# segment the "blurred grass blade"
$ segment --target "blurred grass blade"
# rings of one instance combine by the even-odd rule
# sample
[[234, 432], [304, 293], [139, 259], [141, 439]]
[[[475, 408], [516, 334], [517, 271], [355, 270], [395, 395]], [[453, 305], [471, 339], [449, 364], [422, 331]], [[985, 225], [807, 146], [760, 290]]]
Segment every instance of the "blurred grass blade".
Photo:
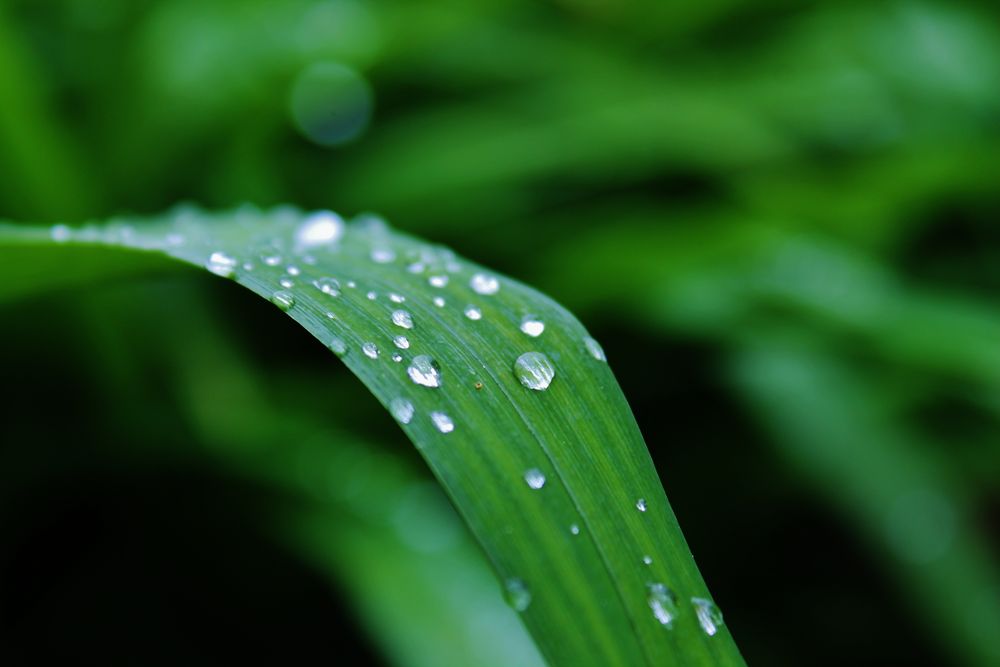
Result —
[[743, 663], [683, 540], [629, 408], [597, 344], [571, 314], [538, 292], [467, 262], [448, 251], [392, 231], [372, 216], [347, 225], [332, 213], [301, 214], [288, 208], [262, 213], [248, 209], [216, 216], [185, 209], [159, 220], [72, 229], [0, 227], [5, 283], [22, 292], [56, 282], [76, 251], [90, 255], [86, 277], [105, 266], [139, 269], [136, 250], [154, 257], [166, 255], [232, 279], [273, 302], [340, 357], [393, 415], [421, 452], [477, 538], [546, 660], [553, 666], [738, 665]]

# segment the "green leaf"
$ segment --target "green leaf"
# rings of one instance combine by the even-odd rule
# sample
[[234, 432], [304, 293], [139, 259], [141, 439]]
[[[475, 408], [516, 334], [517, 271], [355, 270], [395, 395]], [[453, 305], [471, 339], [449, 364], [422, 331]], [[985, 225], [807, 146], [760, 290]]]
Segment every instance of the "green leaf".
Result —
[[[304, 215], [287, 208], [264, 213], [249, 208], [216, 217], [185, 208], [158, 220], [123, 222], [79, 229], [0, 226], [6, 284], [19, 294], [55, 284], [60, 276], [98, 277], [97, 267], [107, 265], [113, 280], [143, 268], [137, 257], [149, 253], [151, 268], [162, 268], [156, 257], [168, 256], [228, 277], [275, 304], [337, 354], [388, 409], [420, 451], [485, 552], [515, 607], [550, 665], [738, 665], [743, 663], [686, 546], [629, 408], [596, 342], [570, 313], [540, 293], [459, 258], [450, 251], [395, 232], [370, 215], [346, 225], [332, 213]], [[83, 271], [71, 257], [87, 257]]]

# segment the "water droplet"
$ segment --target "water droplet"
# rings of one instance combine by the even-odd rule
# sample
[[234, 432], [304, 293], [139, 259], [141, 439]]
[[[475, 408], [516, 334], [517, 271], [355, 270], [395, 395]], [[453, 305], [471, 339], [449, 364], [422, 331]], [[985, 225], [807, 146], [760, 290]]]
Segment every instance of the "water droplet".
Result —
[[586, 337], [584, 340], [584, 344], [588, 352], [590, 353], [592, 357], [599, 361], [606, 362], [607, 360], [605, 353], [601, 345], [594, 339], [590, 337]]
[[373, 291], [369, 291], [366, 295], [366, 298], [372, 301], [376, 300], [378, 295], [377, 296], [377, 292]]
[[402, 310], [395, 310], [391, 315], [391, 319], [393, 324], [405, 329], [413, 329], [413, 320], [411, 315], [408, 311]]
[[331, 311], [327, 311], [326, 310], [325, 315], [328, 319], [336, 319], [336, 314]]
[[402, 354], [397, 353], [393, 353], [391, 357], [392, 361], [398, 363], [402, 362], [403, 358]]
[[67, 225], [61, 224], [55, 224], [50, 231], [50, 236], [54, 242], [63, 242], [69, 240], [71, 236], [71, 230]]
[[522, 580], [515, 578], [506, 579], [505, 586], [505, 597], [509, 605], [517, 612], [523, 612], [529, 607], [532, 599], [531, 592]]
[[495, 277], [480, 273], [475, 273], [470, 280], [470, 287], [477, 293], [483, 295], [492, 295], [497, 293], [500, 288], [499, 280]]
[[405, 298], [401, 295], [394, 293], [390, 293], [389, 298], [391, 302], [397, 303], [401, 303], [405, 302]]
[[400, 349], [407, 349], [410, 347], [410, 343], [407, 337], [402, 335], [400, 335], [393, 338], [393, 342], [396, 347]]
[[721, 611], [712, 601], [704, 598], [692, 597], [691, 601], [702, 629], [708, 635], [713, 637], [724, 623]]
[[548, 357], [541, 352], [528, 352], [518, 357], [514, 364], [514, 373], [523, 386], [536, 391], [543, 391], [549, 387], [555, 376], [555, 369]]
[[643, 564], [647, 565], [647, 566], [651, 565], [653, 561], [652, 557], [648, 555], [644, 555], [642, 559]]
[[574, 535], [579, 535], [580, 533], [580, 527], [576, 524], [571, 524], [569, 528], [571, 534]]
[[295, 242], [298, 248], [310, 248], [336, 242], [344, 233], [345, 225], [341, 217], [330, 211], [318, 211], [307, 216], [298, 227], [295, 233]]
[[482, 320], [482, 311], [477, 307], [470, 305], [465, 308], [464, 313], [467, 318], [474, 321]]
[[407, 268], [408, 272], [414, 274], [418, 274], [423, 273], [426, 269], [426, 265], [421, 262], [416, 262], [411, 264]]
[[332, 352], [338, 356], [344, 356], [347, 351], [347, 346], [345, 342], [341, 339], [337, 337], [333, 337], [329, 342], [328, 347]]
[[527, 335], [531, 337], [538, 337], [545, 331], [545, 324], [537, 318], [533, 316], [525, 316], [522, 320], [520, 326], [520, 330]]
[[351, 289], [353, 289], [357, 287], [357, 283], [353, 280], [349, 280], [346, 282], [346, 286]]
[[438, 288], [443, 288], [447, 285], [449, 281], [449, 277], [446, 275], [436, 275], [432, 276], [428, 279], [428, 283], [433, 287]]
[[648, 593], [647, 602], [652, 612], [655, 619], [662, 625], [671, 629], [674, 619], [678, 616], [678, 611], [675, 594], [665, 585], [657, 582], [647, 584]]
[[340, 285], [339, 281], [331, 277], [322, 277], [314, 280], [313, 285], [323, 293], [335, 297], [340, 296]]
[[279, 285], [283, 288], [287, 289], [291, 289], [295, 284], [291, 278], [287, 277], [282, 277], [279, 281]]
[[414, 414], [414, 406], [410, 401], [403, 398], [395, 398], [390, 403], [390, 411], [396, 420], [403, 424], [409, 424]]
[[273, 253], [265, 253], [267, 252], [261, 254], [261, 261], [263, 261], [265, 265], [273, 267], [281, 263], [282, 258], [279, 254]]
[[362, 346], [362, 350], [365, 355], [366, 356], [372, 359], [377, 359], [379, 355], [379, 350], [376, 344], [372, 342], [365, 342]]
[[639, 498], [636, 502], [636, 508], [641, 512], [647, 512], [647, 503], [645, 499]]
[[414, 357], [407, 369], [407, 373], [413, 382], [422, 386], [435, 388], [441, 386], [441, 375], [439, 366], [437, 362], [427, 355], [419, 355]]
[[280, 290], [273, 293], [271, 297], [271, 302], [280, 308], [281, 310], [286, 311], [290, 310], [295, 305], [295, 301], [294, 297], [289, 291]]
[[286, 272], [291, 276], [296, 276], [300, 275], [301, 271], [298, 267], [293, 265], [289, 265], [286, 269]]
[[249, 272], [253, 271], [254, 267], [254, 266], [250, 261], [242, 263], [242, 267], [245, 271]]
[[439, 296], [438, 297], [434, 297], [433, 302], [433, 304], [437, 307], [442, 308], [444, 307], [446, 303], [444, 298]]
[[452, 432], [455, 428], [452, 419], [445, 412], [436, 411], [431, 413], [431, 419], [437, 429], [442, 433], [446, 434]]
[[531, 489], [540, 489], [545, 485], [546, 479], [545, 475], [537, 468], [531, 468], [524, 473], [524, 480]]
[[371, 255], [371, 259], [375, 262], [381, 264], [385, 264], [393, 262], [396, 258], [396, 254], [393, 250], [386, 248], [377, 248], [372, 250]]
[[216, 251], [211, 254], [205, 266], [212, 273], [225, 278], [229, 278], [234, 275], [237, 264], [237, 260], [233, 257], [221, 251]]

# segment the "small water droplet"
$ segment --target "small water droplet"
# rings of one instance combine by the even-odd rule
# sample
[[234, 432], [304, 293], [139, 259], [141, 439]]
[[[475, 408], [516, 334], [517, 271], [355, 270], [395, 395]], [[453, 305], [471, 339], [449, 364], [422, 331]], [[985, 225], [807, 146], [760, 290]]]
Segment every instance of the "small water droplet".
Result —
[[520, 326], [520, 330], [527, 335], [531, 337], [538, 337], [545, 331], [545, 323], [533, 316], [525, 316], [522, 320]]
[[397, 303], [401, 303], [405, 302], [405, 297], [401, 295], [394, 293], [390, 293], [389, 298], [391, 302]]
[[407, 369], [407, 373], [412, 381], [419, 385], [433, 388], [440, 387], [442, 380], [439, 366], [437, 362], [427, 355], [419, 355], [414, 357]]
[[395, 398], [390, 403], [390, 411], [396, 420], [403, 424], [409, 424], [414, 414], [414, 406], [409, 400], [402, 398]]
[[282, 258], [279, 254], [273, 253], [268, 253], [266, 252], [261, 254], [261, 261], [266, 265], [271, 267], [276, 266], [282, 262]]
[[482, 320], [482, 312], [479, 308], [472, 305], [470, 305], [465, 308], [464, 313], [467, 318], [474, 321]]
[[444, 298], [439, 296], [438, 297], [434, 297], [433, 302], [433, 304], [437, 307], [442, 308], [444, 307], [446, 303]]
[[295, 240], [297, 247], [304, 249], [337, 242], [344, 233], [345, 225], [341, 217], [330, 211], [319, 211], [310, 214], [304, 219], [295, 232]]
[[647, 602], [652, 612], [655, 619], [662, 625], [671, 629], [674, 620], [678, 614], [678, 610], [676, 602], [676, 597], [672, 590], [663, 584], [657, 582], [647, 584], [648, 593]]
[[710, 636], [714, 636], [724, 623], [721, 610], [710, 600], [704, 598], [692, 597], [691, 602], [694, 607], [700, 626], [705, 633]]
[[645, 499], [639, 498], [636, 502], [636, 508], [641, 512], [647, 512], [647, 503]]
[[605, 353], [601, 345], [594, 339], [590, 337], [586, 337], [584, 340], [584, 345], [593, 358], [599, 361], [606, 362], [607, 360]]
[[369, 291], [366, 295], [366, 299], [373, 301], [377, 299], [377, 292], [373, 291]]
[[385, 264], [393, 262], [396, 258], [396, 254], [393, 250], [386, 248], [377, 248], [372, 250], [371, 255], [371, 259], [375, 262], [381, 264]]
[[555, 369], [548, 357], [541, 352], [528, 352], [518, 357], [514, 364], [514, 372], [521, 384], [527, 388], [537, 391], [543, 391], [549, 387], [555, 376]]
[[506, 580], [505, 585], [505, 598], [509, 605], [517, 612], [524, 612], [530, 605], [532, 598], [531, 592], [523, 581], [517, 578], [511, 578]]
[[411, 329], [414, 327], [412, 316], [408, 311], [402, 310], [395, 310], [391, 315], [392, 324], [405, 329]]
[[287, 277], [283, 277], [279, 280], [279, 284], [282, 288], [289, 289], [293, 288], [295, 284], [291, 278]]
[[331, 277], [321, 277], [313, 280], [313, 285], [320, 291], [325, 294], [335, 297], [340, 296], [340, 285], [339, 281]]
[[497, 293], [500, 288], [499, 280], [495, 277], [480, 273], [475, 273], [470, 280], [470, 287], [477, 293], [483, 295], [492, 295]]
[[331, 311], [327, 311], [326, 310], [325, 315], [328, 319], [336, 319], [336, 314]]
[[576, 524], [571, 524], [569, 528], [571, 534], [574, 535], [579, 535], [580, 533], [580, 527]]
[[237, 264], [237, 260], [233, 257], [221, 251], [216, 251], [211, 254], [205, 266], [211, 272], [217, 275], [228, 279], [234, 275]]
[[648, 555], [644, 555], [642, 559], [643, 564], [647, 565], [647, 566], [651, 565], [653, 561], [652, 557]]
[[531, 489], [540, 489], [545, 485], [546, 479], [545, 475], [537, 468], [531, 468], [524, 473], [524, 480]]
[[396, 347], [400, 349], [407, 349], [410, 347], [410, 343], [407, 337], [402, 335], [393, 337], [393, 342]]
[[362, 350], [365, 355], [366, 356], [372, 359], [377, 359], [379, 355], [379, 350], [376, 344], [372, 342], [365, 342], [362, 346]]
[[442, 433], [448, 434], [454, 430], [454, 423], [450, 417], [450, 416], [443, 412], [436, 411], [431, 413], [431, 419], [437, 429]]
[[333, 337], [328, 344], [328, 348], [335, 354], [341, 357], [345, 355], [348, 349], [346, 343], [341, 339], [337, 337]]
[[391, 361], [398, 363], [402, 362], [403, 358], [402, 354], [397, 353], [393, 353], [391, 357]]
[[301, 271], [298, 267], [293, 265], [289, 265], [286, 269], [286, 272], [291, 276], [296, 276], [300, 275]]
[[351, 289], [353, 289], [357, 287], [357, 283], [353, 280], [349, 280], [346, 282], [346, 286]]
[[436, 275], [429, 277], [428, 282], [432, 287], [438, 288], [442, 288], [446, 287], [449, 281], [449, 276], [445, 275]]
[[242, 263], [242, 267], [245, 271], [250, 272], [254, 270], [254, 266], [250, 261]]
[[418, 274], [423, 273], [426, 269], [426, 265], [421, 262], [416, 262], [411, 264], [407, 268], [408, 272], [414, 274]]
[[289, 291], [280, 290], [273, 293], [271, 297], [271, 302], [280, 308], [281, 310], [286, 311], [290, 310], [295, 305], [295, 301], [294, 297]]

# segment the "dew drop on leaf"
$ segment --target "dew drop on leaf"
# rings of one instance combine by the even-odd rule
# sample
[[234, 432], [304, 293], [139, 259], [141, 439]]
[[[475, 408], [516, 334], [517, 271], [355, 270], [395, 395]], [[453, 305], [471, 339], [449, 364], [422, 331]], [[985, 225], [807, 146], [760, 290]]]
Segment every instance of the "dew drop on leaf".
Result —
[[282, 310], [287, 311], [295, 306], [295, 298], [290, 292], [283, 290], [278, 290], [272, 294], [270, 301]]
[[517, 578], [511, 578], [506, 580], [505, 585], [505, 598], [508, 604], [517, 612], [524, 612], [530, 605], [532, 598], [531, 592], [523, 581]]
[[395, 354], [392, 354], [391, 358], [393, 362], [398, 363], [402, 362], [403, 358], [402, 354], [397, 353], [393, 353]]
[[555, 369], [551, 362], [545, 354], [538, 352], [528, 352], [518, 357], [514, 364], [514, 371], [515, 375], [524, 387], [537, 391], [547, 390], [555, 376]]
[[580, 527], [576, 524], [571, 524], [569, 528], [571, 534], [574, 535], [579, 535], [580, 533]]
[[405, 302], [405, 298], [401, 295], [394, 293], [389, 293], [389, 299], [394, 303], [401, 303]]
[[394, 310], [391, 316], [392, 323], [397, 326], [406, 329], [411, 329], [414, 327], [412, 316], [408, 311], [402, 310]]
[[723, 617], [720, 609], [710, 600], [703, 598], [694, 597], [690, 600], [694, 607], [700, 626], [705, 633], [710, 636], [714, 636], [723, 624]]
[[377, 359], [379, 355], [379, 350], [376, 344], [372, 342], [365, 342], [362, 346], [362, 350], [365, 355], [366, 356], [372, 359]]
[[601, 345], [594, 339], [590, 337], [586, 337], [584, 340], [584, 344], [587, 350], [593, 358], [599, 361], [606, 362], [607, 360], [605, 353]]
[[536, 490], [540, 489], [545, 485], [546, 479], [545, 475], [537, 468], [531, 468], [524, 473], [524, 480], [530, 488]]
[[280, 286], [285, 289], [290, 289], [294, 287], [295, 283], [291, 278], [287, 277], [282, 277], [279, 281]]
[[482, 314], [481, 310], [477, 307], [470, 305], [465, 308], [464, 313], [467, 318], [474, 321], [482, 320]]
[[444, 298], [439, 296], [438, 297], [434, 297], [433, 302], [433, 304], [437, 307], [442, 308], [444, 307], [446, 303]]
[[233, 257], [221, 251], [216, 251], [211, 254], [205, 266], [205, 268], [214, 274], [228, 279], [234, 275], [237, 264], [237, 260]]
[[647, 512], [647, 501], [643, 498], [639, 498], [636, 502], [636, 508], [641, 512]]
[[338, 356], [344, 356], [347, 351], [347, 345], [343, 340], [337, 337], [333, 337], [328, 344], [328, 348], [335, 354]]
[[306, 216], [295, 232], [295, 243], [298, 248], [307, 249], [336, 242], [344, 233], [345, 225], [341, 217], [330, 211], [317, 211]]
[[470, 287], [477, 293], [483, 295], [492, 295], [497, 293], [500, 288], [499, 280], [495, 277], [480, 273], [475, 273], [470, 280]]
[[432, 287], [438, 288], [442, 288], [448, 285], [449, 279], [448, 275], [436, 275], [429, 277], [428, 282]]
[[545, 323], [533, 316], [525, 316], [522, 320], [520, 326], [520, 330], [525, 334], [531, 337], [538, 337], [545, 331]]
[[372, 250], [371, 255], [372, 261], [379, 264], [385, 264], [393, 262], [396, 258], [396, 254], [393, 250], [386, 248], [377, 248]]
[[396, 347], [400, 349], [407, 349], [411, 346], [408, 337], [402, 335], [398, 335], [393, 338], [393, 342]]
[[314, 280], [313, 285], [320, 291], [325, 294], [335, 297], [340, 296], [340, 285], [339, 281], [331, 277], [322, 277]]
[[668, 587], [661, 583], [656, 582], [647, 584], [648, 592], [647, 601], [655, 619], [662, 625], [671, 629], [674, 619], [678, 616], [678, 611], [675, 594]]
[[439, 411], [431, 412], [431, 419], [437, 430], [445, 434], [450, 433], [455, 430], [454, 423], [450, 416], [443, 412]]
[[642, 559], [643, 564], [647, 565], [647, 566], [651, 565], [653, 561], [652, 557], [648, 555], [644, 555]]
[[414, 357], [407, 369], [407, 374], [413, 382], [419, 385], [433, 388], [440, 387], [442, 382], [440, 368], [437, 362], [428, 355], [419, 355]]
[[390, 411], [396, 420], [403, 424], [409, 424], [414, 414], [414, 408], [412, 404], [409, 400], [402, 398], [395, 398], [390, 403]]

